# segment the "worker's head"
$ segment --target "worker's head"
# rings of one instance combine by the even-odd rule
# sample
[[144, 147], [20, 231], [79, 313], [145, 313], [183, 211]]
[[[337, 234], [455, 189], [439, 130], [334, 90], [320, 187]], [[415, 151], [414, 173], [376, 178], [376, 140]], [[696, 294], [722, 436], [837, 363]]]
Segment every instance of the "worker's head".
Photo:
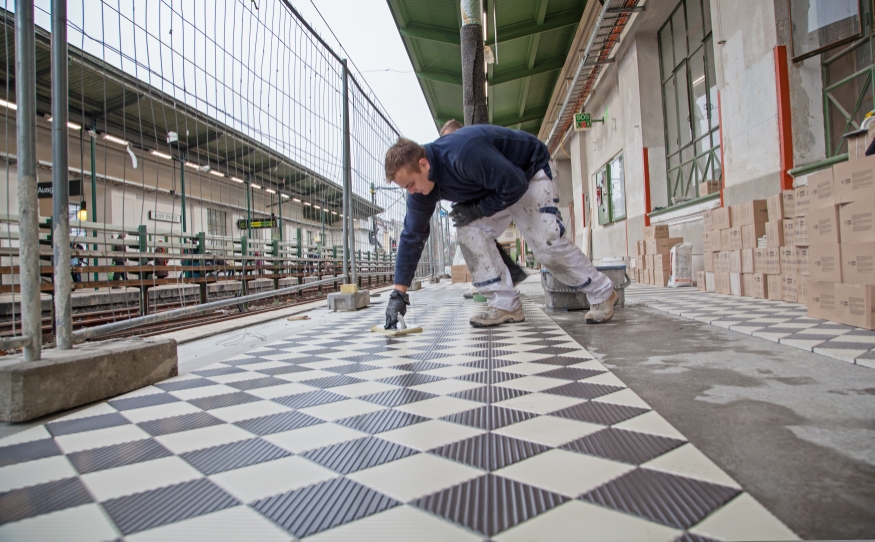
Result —
[[444, 136], [448, 134], [452, 133], [458, 130], [464, 126], [455, 119], [451, 119], [442, 126], [440, 130], [440, 136]]
[[388, 182], [393, 182], [411, 194], [429, 194], [434, 187], [434, 183], [428, 179], [430, 164], [426, 155], [425, 148], [414, 141], [402, 137], [387, 151], [385, 162], [386, 178]]

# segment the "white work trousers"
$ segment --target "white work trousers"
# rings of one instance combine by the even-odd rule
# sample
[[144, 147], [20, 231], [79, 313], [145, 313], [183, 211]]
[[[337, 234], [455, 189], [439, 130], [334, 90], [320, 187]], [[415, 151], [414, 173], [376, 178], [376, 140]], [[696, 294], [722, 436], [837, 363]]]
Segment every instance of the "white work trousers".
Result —
[[518, 291], [514, 289], [509, 270], [502, 261], [496, 246], [495, 241], [513, 220], [537, 260], [561, 282], [586, 294], [588, 301], [592, 305], [604, 302], [610, 297], [613, 288], [612, 281], [605, 275], [598, 271], [586, 255], [565, 236], [565, 228], [560, 219], [553, 181], [541, 170], [530, 180], [528, 189], [521, 199], [513, 205], [491, 216], [481, 218], [457, 230], [458, 241], [473, 279], [473, 285], [488, 301], [489, 306], [508, 311], [515, 311], [521, 307]]

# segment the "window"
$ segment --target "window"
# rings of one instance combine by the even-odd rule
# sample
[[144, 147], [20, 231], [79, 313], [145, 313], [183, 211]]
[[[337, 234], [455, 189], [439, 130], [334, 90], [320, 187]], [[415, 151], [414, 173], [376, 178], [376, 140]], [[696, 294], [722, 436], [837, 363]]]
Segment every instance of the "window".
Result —
[[208, 235], [227, 236], [227, 219], [225, 211], [211, 209], [207, 209], [208, 213], [207, 215], [208, 221]]
[[682, 0], [659, 31], [658, 37], [664, 114], [669, 206], [702, 197], [708, 191], [700, 191], [701, 182], [720, 180], [722, 175], [719, 150], [720, 130], [718, 119], [716, 81], [714, 66], [713, 40], [710, 21], [710, 0]]
[[789, 8], [792, 32], [793, 61], [799, 61], [857, 38], [861, 36], [860, 15], [860, 0], [789, 0]]
[[623, 160], [622, 153], [614, 158], [597, 172], [594, 177], [596, 186], [596, 198], [598, 209], [599, 224], [606, 224], [626, 218], [625, 186]]

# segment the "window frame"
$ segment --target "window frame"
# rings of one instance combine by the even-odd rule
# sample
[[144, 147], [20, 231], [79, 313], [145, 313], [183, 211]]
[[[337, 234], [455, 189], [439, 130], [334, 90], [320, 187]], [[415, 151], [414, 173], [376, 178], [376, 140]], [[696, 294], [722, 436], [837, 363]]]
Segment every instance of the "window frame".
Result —
[[797, 54], [796, 47], [796, 41], [793, 29], [793, 0], [787, 0], [788, 15], [788, 19], [790, 26], [790, 34], [791, 54], [793, 62], [800, 62], [808, 58], [816, 56], [846, 44], [860, 39], [864, 34], [864, 19], [865, 13], [863, 7], [863, 0], [857, 0], [857, 25], [855, 33], [815, 49]]
[[[615, 223], [626, 219], [628, 215], [627, 200], [626, 196], [625, 169], [624, 155], [622, 151], [610, 159], [593, 174], [593, 179], [597, 191], [598, 188], [598, 176], [603, 173], [605, 180], [605, 193], [603, 197], [607, 205], [605, 214], [598, 212], [598, 221], [600, 225], [605, 225]], [[623, 212], [622, 215], [615, 215], [615, 201], [614, 199], [615, 189], [612, 163], [620, 163], [619, 169], [621, 173], [619, 180], [621, 189], [618, 191], [622, 193]], [[601, 220], [604, 215], [606, 220]]]

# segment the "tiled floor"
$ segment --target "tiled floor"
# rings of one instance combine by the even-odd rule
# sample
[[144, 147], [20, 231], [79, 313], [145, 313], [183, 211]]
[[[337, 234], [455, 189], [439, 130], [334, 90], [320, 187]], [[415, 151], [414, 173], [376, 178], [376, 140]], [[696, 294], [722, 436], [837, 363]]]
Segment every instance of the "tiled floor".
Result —
[[785, 302], [702, 292], [691, 288], [670, 289], [637, 284], [632, 284], [626, 291], [627, 304], [637, 302], [676, 315], [705, 322], [732, 330], [875, 369], [875, 332], [832, 322], [808, 317], [806, 305]]
[[526, 302], [527, 322], [491, 329], [471, 329], [466, 320], [481, 306], [460, 298], [465, 286], [442, 283], [417, 293], [407, 322], [425, 327], [425, 334], [394, 338], [368, 332], [370, 326], [384, 319], [380, 305], [358, 313], [336, 313], [328, 324], [195, 371], [0, 440], [0, 540], [401, 540], [600, 540], [788, 540], [796, 536], [533, 304]]

